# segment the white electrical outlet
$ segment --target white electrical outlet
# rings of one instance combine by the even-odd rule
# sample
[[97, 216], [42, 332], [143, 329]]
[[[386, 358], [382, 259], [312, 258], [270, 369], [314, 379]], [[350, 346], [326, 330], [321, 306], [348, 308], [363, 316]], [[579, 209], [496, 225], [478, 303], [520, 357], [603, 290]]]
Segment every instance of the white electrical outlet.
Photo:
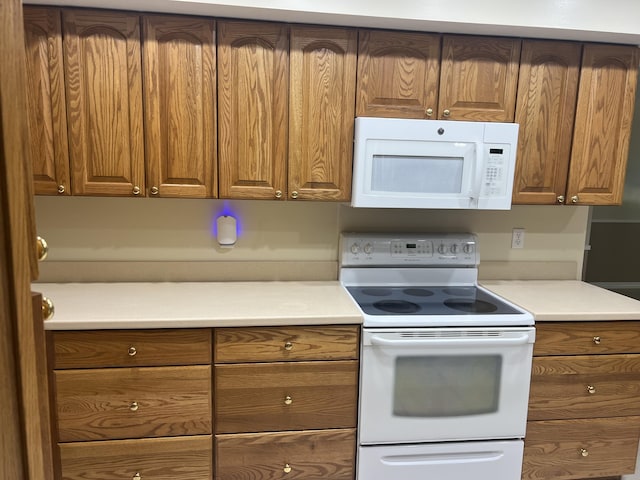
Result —
[[512, 228], [512, 240], [511, 249], [520, 249], [524, 248], [525, 230], [524, 228]]

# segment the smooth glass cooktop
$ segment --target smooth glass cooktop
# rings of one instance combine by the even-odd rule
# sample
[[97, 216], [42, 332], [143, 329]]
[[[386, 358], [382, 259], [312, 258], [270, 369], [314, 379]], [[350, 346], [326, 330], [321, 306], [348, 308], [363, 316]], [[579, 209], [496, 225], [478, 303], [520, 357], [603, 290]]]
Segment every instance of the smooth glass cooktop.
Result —
[[417, 286], [395, 287], [369, 286], [345, 287], [365, 313], [371, 315], [466, 315], [517, 314], [521, 312], [492, 295], [474, 286]]

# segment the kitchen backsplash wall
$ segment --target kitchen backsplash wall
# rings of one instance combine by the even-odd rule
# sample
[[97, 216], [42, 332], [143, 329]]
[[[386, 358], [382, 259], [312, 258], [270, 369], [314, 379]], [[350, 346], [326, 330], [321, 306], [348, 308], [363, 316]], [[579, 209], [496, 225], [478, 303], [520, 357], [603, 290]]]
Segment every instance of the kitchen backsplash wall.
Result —
[[[179, 280], [203, 280], [300, 279], [336, 280], [340, 231], [471, 231], [480, 235], [481, 267], [496, 263], [507, 278], [517, 278], [519, 274], [537, 267], [539, 276], [553, 278], [559, 275], [553, 265], [563, 265], [562, 277], [580, 278], [589, 207], [551, 206], [515, 206], [509, 211], [407, 210], [353, 209], [346, 205], [333, 203], [202, 200], [143, 198], [45, 197], [36, 197], [36, 214], [38, 233], [46, 239], [50, 248], [49, 258], [41, 267], [41, 281], [101, 281], [136, 280], [173, 280], [166, 267], [170, 261], [174, 271], [180, 271]], [[222, 213], [230, 213], [238, 217], [239, 235], [236, 246], [231, 249], [219, 248], [214, 235], [215, 218]], [[511, 234], [514, 227], [525, 228], [524, 249], [511, 249]]]

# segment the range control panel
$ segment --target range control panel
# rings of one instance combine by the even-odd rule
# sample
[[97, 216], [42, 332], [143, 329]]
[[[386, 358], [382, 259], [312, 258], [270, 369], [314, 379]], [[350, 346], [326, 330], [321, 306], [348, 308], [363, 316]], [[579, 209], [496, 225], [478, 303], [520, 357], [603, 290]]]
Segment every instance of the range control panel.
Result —
[[478, 243], [476, 235], [471, 233], [425, 234], [398, 234], [342, 233], [341, 238], [341, 255], [340, 262], [342, 266], [404, 266], [408, 265], [425, 266], [465, 266], [476, 267], [479, 263]]

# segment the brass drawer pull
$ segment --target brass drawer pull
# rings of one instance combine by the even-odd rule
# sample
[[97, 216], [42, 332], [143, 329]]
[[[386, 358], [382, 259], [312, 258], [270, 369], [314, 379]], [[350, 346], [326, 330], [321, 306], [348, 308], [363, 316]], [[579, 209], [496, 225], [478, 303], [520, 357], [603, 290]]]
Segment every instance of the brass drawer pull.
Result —
[[287, 405], [291, 405], [293, 401], [292, 397], [288, 395], [287, 395], [284, 400], [284, 404]]
[[132, 357], [136, 355], [137, 354], [137, 350], [134, 346], [130, 346], [128, 350], [128, 355]]
[[133, 402], [131, 402], [129, 406], [129, 409], [133, 412], [137, 411], [139, 408], [139, 404], [135, 401]]
[[292, 467], [287, 463], [284, 465], [283, 472], [288, 474], [289, 473], [292, 471]]
[[48, 255], [48, 251], [49, 251], [48, 245], [44, 238], [37, 236], [36, 243], [37, 241], [37, 255], [38, 261], [42, 261], [46, 259]]
[[588, 450], [584, 448], [581, 448], [579, 452], [582, 457], [587, 457], [589, 454]]
[[596, 389], [595, 387], [591, 385], [587, 385], [587, 392], [590, 394], [594, 394], [596, 393]]
[[289, 341], [286, 341], [284, 345], [284, 349], [288, 351], [291, 351], [293, 347], [293, 343]]
[[43, 320], [48, 320], [52, 318], [55, 312], [55, 310], [53, 302], [47, 297], [43, 296], [42, 299], [41, 305]]
[[593, 343], [596, 345], [600, 345], [601, 343], [601, 337], [599, 336], [594, 336], [593, 339]]
[[142, 478], [139, 472], [136, 472], [132, 478], [132, 480], [141, 480]]

